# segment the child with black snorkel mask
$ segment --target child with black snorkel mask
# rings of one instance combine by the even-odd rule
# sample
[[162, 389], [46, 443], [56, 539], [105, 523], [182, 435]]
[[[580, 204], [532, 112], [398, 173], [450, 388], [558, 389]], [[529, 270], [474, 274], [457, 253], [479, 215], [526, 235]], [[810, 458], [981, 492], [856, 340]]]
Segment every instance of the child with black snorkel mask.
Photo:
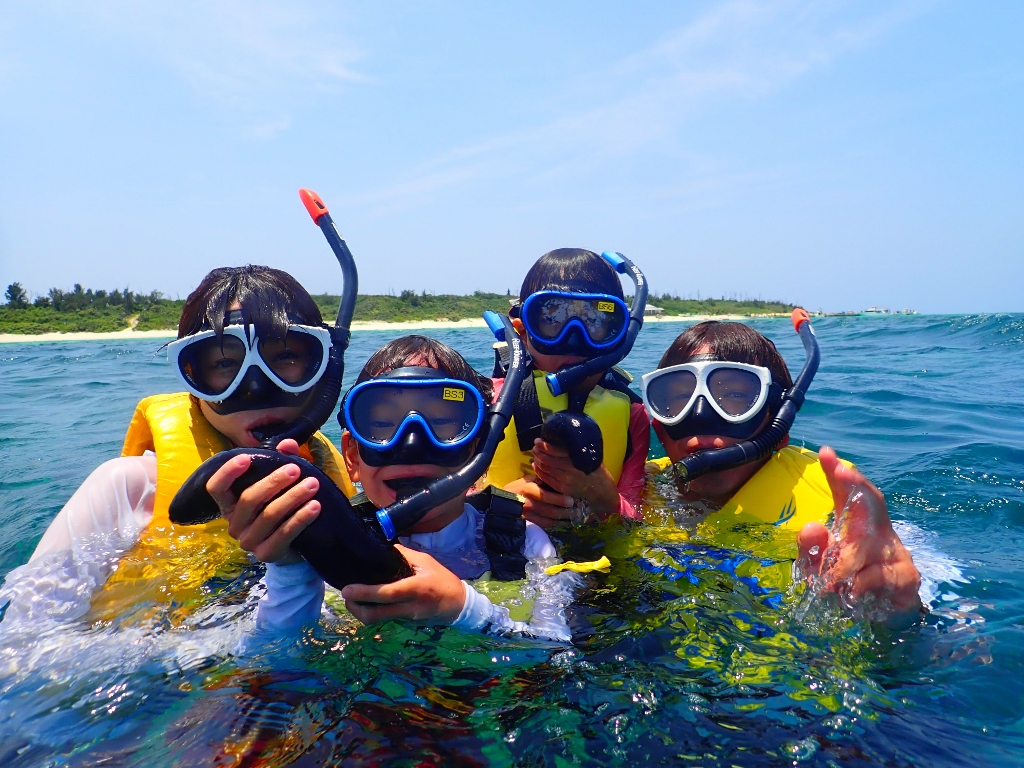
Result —
[[[554, 547], [542, 529], [520, 519], [521, 506], [514, 496], [492, 489], [488, 496], [467, 498], [468, 490], [432, 508], [410, 527], [398, 530], [398, 547], [415, 574], [383, 585], [348, 584], [341, 592], [349, 611], [366, 625], [396, 619], [448, 624], [464, 630], [521, 634], [563, 641], [570, 639], [564, 613], [578, 579], [573, 573], [546, 574], [545, 569], [558, 563]], [[368, 518], [466, 465], [477, 452], [481, 425], [492, 394], [490, 381], [476, 373], [458, 353], [437, 341], [421, 336], [410, 336], [391, 342], [371, 356], [343, 402], [340, 418], [345, 426], [341, 444], [348, 472], [364, 491], [350, 501], [357, 512]], [[276, 472], [235, 497], [230, 488], [242, 469], [225, 465], [206, 485], [243, 547], [267, 563], [267, 595], [261, 600], [257, 621], [264, 629], [291, 630], [321, 616], [325, 580], [290, 546], [321, 510], [315, 499], [316, 481], [296, 484]], [[482, 593], [495, 585], [469, 582], [503, 567], [517, 559], [533, 596], [532, 610], [517, 611], [520, 621]], [[523, 532], [518, 538], [494, 534], [488, 524], [502, 514]]]
[[[593, 365], [603, 359], [619, 360], [628, 352], [642, 319], [646, 288], [642, 274], [630, 263], [626, 269], [621, 256], [565, 247], [545, 254], [532, 266], [522, 284], [518, 303], [508, 312], [532, 359], [533, 371], [524, 383], [513, 419], [488, 471], [488, 482], [525, 497], [524, 517], [545, 528], [593, 516], [602, 520], [614, 517], [638, 518], [637, 508], [645, 483], [644, 467], [649, 447], [649, 424], [640, 400], [629, 389], [626, 375], [608, 370], [615, 364]], [[542, 438], [543, 423], [551, 414], [567, 410], [582, 411], [595, 420], [604, 440], [600, 466], [588, 474], [575, 466], [566, 445]], [[571, 383], [562, 394], [554, 395], [547, 381], [587, 365], [586, 377]], [[633, 277], [640, 300], [637, 312], [626, 304], [617, 269]]]
[[[789, 445], [788, 429], [817, 367], [817, 349], [806, 313], [797, 309], [792, 319], [809, 352], [808, 363], [795, 382], [773, 342], [742, 323], [710, 321], [694, 325], [679, 336], [664, 354], [657, 370], [642, 376], [643, 400], [668, 457], [650, 463], [652, 473], [672, 470], [688, 514], [682, 521], [690, 528], [707, 521], [720, 536], [735, 532], [747, 537], [762, 524], [783, 534], [791, 531], [800, 568], [827, 591], [843, 591], [854, 602], [867, 601], [867, 618], [899, 625], [920, 615], [920, 577], [909, 552], [893, 529], [883, 495], [859, 470], [826, 446], [816, 453]], [[824, 527], [834, 510], [845, 518], [834, 531]], [[781, 414], [789, 399], [789, 418]]]

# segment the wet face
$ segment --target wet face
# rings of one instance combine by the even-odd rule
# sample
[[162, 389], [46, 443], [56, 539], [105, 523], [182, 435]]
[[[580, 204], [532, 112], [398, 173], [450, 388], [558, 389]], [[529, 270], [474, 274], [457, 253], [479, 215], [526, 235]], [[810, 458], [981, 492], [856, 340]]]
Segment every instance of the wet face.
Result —
[[[409, 465], [371, 466], [363, 462], [359, 452], [358, 443], [346, 430], [342, 436], [342, 449], [349, 475], [352, 480], [360, 483], [368, 499], [378, 508], [384, 508], [394, 503], [398, 497], [396, 486], [411, 478], [427, 480], [437, 479], [451, 473], [453, 469], [429, 464]], [[463, 513], [467, 492], [431, 510], [411, 529], [398, 532], [404, 534], [439, 531]]]

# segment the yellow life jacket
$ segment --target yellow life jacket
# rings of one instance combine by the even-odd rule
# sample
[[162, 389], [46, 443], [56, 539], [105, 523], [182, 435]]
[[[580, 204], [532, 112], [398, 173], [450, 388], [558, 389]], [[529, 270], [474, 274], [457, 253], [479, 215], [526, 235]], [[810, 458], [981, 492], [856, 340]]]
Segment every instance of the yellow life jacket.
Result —
[[[603, 463], [615, 481], [619, 479], [626, 456], [631, 405], [629, 397], [622, 393], [596, 386], [590, 394], [583, 411], [596, 421], [602, 432], [604, 447]], [[506, 430], [488, 470], [486, 482], [500, 488], [516, 480], [532, 474], [532, 451], [520, 451], [515, 420], [513, 417]], [[554, 397], [543, 379], [545, 373], [541, 371], [532, 371], [542, 418], [568, 408], [568, 396], [564, 394]]]
[[[153, 518], [141, 534], [139, 541], [120, 558], [115, 571], [93, 598], [92, 609], [94, 618], [108, 618], [121, 614], [126, 608], [145, 602], [187, 604], [204, 595], [204, 585], [215, 576], [232, 578], [247, 564], [247, 556], [227, 533], [227, 522], [221, 519], [195, 526], [175, 526], [169, 521], [168, 506], [185, 480], [206, 460], [219, 452], [234, 447], [204, 417], [196, 401], [186, 393], [149, 396], [138, 404], [125, 438], [122, 456], [137, 456], [152, 450], [157, 456], [157, 477]], [[299, 451], [300, 455], [320, 468], [349, 496], [355, 493], [340, 455], [328, 438], [318, 432]]]
[[[732, 498], [708, 520], [768, 523], [778, 527], [798, 530], [809, 521], [825, 523], [833, 509], [833, 498], [816, 453], [802, 448], [787, 446], [773, 454], [762, 468], [738, 490]], [[659, 472], [671, 467], [671, 460], [666, 457], [649, 462], [649, 466]], [[853, 465], [844, 461], [847, 466]]]

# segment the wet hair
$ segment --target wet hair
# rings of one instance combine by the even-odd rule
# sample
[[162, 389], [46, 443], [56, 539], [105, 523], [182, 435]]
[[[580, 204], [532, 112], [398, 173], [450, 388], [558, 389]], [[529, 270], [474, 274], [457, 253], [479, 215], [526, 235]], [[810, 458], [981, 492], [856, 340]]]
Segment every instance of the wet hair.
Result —
[[307, 291], [289, 274], [281, 270], [259, 265], [248, 265], [239, 267], [223, 267], [212, 270], [186, 300], [178, 326], [178, 339], [204, 330], [212, 329], [221, 336], [231, 304], [240, 303], [243, 323], [255, 325], [257, 334], [264, 339], [284, 339], [289, 323], [317, 326], [324, 324], [320, 310]]
[[563, 248], [548, 252], [535, 262], [528, 272], [522, 284], [519, 296], [520, 302], [524, 302], [531, 295], [539, 291], [552, 290], [571, 292], [608, 294], [624, 300], [624, 295], [618, 274], [612, 266], [596, 253], [585, 249]]
[[355, 384], [361, 383], [402, 367], [419, 366], [437, 369], [453, 379], [466, 382], [478, 390], [487, 404], [492, 401], [493, 387], [490, 379], [479, 374], [459, 353], [437, 340], [420, 335], [409, 335], [390, 342], [373, 354], [366, 363], [357, 378]]
[[791, 388], [793, 383], [788, 367], [772, 341], [748, 326], [737, 322], [706, 321], [690, 327], [676, 338], [662, 357], [658, 367], [660, 369], [687, 362], [695, 355], [697, 350], [704, 346], [720, 360], [761, 366], [770, 369], [773, 381], [785, 388]]

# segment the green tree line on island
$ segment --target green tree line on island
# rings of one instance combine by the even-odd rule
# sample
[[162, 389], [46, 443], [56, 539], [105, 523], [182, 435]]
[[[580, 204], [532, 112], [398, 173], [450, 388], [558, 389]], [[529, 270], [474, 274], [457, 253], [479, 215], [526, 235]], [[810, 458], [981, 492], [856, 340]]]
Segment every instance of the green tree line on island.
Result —
[[[70, 291], [55, 288], [31, 301], [23, 286], [16, 282], [8, 286], [4, 296], [6, 303], [0, 306], [0, 333], [32, 334], [50, 332], [103, 332], [123, 330], [132, 327], [138, 330], [176, 329], [185, 300], [168, 298], [158, 291], [142, 294], [127, 289], [101, 290], [86, 289], [76, 283]], [[359, 295], [354, 320], [401, 322], [479, 318], [485, 310], [507, 312], [512, 295], [477, 291], [470, 295], [435, 294], [405, 290], [397, 295]], [[783, 302], [746, 299], [688, 299], [668, 294], [651, 297], [649, 303], [664, 310], [665, 315], [722, 314], [757, 315], [790, 313], [794, 306]], [[332, 322], [338, 311], [340, 296], [327, 294], [313, 296], [328, 323]]]

